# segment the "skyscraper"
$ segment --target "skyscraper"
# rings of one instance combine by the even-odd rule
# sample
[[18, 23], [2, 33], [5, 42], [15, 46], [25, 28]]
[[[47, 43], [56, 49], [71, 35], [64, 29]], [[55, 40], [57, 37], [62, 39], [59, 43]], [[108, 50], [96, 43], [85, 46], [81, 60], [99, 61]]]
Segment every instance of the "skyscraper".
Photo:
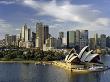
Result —
[[9, 34], [6, 34], [5, 37], [5, 44], [8, 45], [9, 45]]
[[95, 47], [95, 38], [91, 38], [90, 37], [89, 42], [90, 49], [93, 49], [94, 51]]
[[58, 48], [62, 48], [63, 46], [63, 44], [64, 32], [59, 32], [58, 43], [57, 41], [58, 45]]
[[95, 35], [94, 33], [94, 41], [95, 47], [96, 49], [99, 45], [99, 40], [97, 32]]
[[17, 34], [16, 37], [16, 46], [19, 46], [20, 38], [20, 34]]
[[21, 40], [24, 41], [25, 41], [25, 30], [27, 29], [27, 25], [25, 24], [21, 29]]
[[64, 32], [59, 32], [59, 38], [64, 38]]
[[88, 30], [81, 30], [80, 33], [80, 49], [82, 49], [84, 47], [88, 45]]
[[45, 35], [42, 35], [44, 44], [45, 44], [46, 40], [47, 38], [48, 40], [49, 34], [49, 26], [48, 25], [44, 25], [43, 30], [43, 34]]
[[31, 30], [28, 28], [27, 27], [26, 23], [21, 29], [21, 39], [24, 43], [25, 42], [31, 41]]
[[76, 45], [79, 46], [80, 44], [80, 30], [76, 30]]
[[27, 27], [26, 23], [21, 29], [21, 34], [20, 32], [21, 36], [21, 41], [19, 43], [19, 47], [24, 47], [28, 48], [32, 47], [31, 36], [31, 30], [28, 28]]
[[73, 48], [75, 45], [76, 38], [76, 34], [75, 31], [67, 31], [67, 47], [69, 48]]
[[101, 48], [104, 48], [102, 49], [106, 48], [106, 35], [105, 34], [101, 34], [100, 37], [100, 44]]
[[40, 22], [36, 24], [36, 47], [40, 47], [38, 48], [43, 49], [43, 43], [44, 45], [46, 40], [49, 36], [49, 27], [46, 25], [42, 25], [44, 24]]
[[36, 37], [36, 33], [32, 32], [32, 37], [33, 47], [35, 47]]
[[25, 42], [31, 41], [31, 30], [27, 28], [25, 30]]
[[109, 35], [106, 39], [106, 47], [110, 48], [110, 37]]

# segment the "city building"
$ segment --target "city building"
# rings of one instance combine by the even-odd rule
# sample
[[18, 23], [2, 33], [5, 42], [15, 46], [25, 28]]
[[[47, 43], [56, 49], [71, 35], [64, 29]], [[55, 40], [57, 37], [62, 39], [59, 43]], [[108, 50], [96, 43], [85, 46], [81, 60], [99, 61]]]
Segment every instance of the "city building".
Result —
[[103, 49], [107, 48], [106, 47], [106, 35], [105, 34], [101, 34], [100, 37], [100, 47]]
[[43, 50], [45, 51], [50, 50], [57, 49], [57, 39], [53, 37], [49, 37], [51, 38], [46, 39], [46, 43], [43, 45]]
[[59, 32], [59, 38], [64, 38], [64, 32]]
[[1, 40], [0, 41], [0, 47], [6, 46], [5, 41], [5, 39]]
[[80, 46], [80, 30], [76, 30], [76, 45], [79, 46]]
[[23, 47], [28, 48], [32, 47], [33, 43], [32, 45], [31, 34], [31, 30], [27, 27], [26, 23], [21, 29], [21, 33], [19, 34], [21, 34], [19, 43], [19, 47]]
[[96, 48], [95, 39], [96, 38], [90, 38], [89, 41], [89, 45], [90, 49], [94, 50]]
[[25, 32], [27, 28], [27, 27], [26, 23], [21, 29], [21, 40], [24, 41], [25, 41]]
[[59, 32], [58, 42], [56, 43], [58, 43], [58, 47], [59, 49], [63, 47], [63, 44], [64, 32]]
[[67, 31], [67, 48], [71, 48], [75, 47], [76, 35], [75, 31]]
[[16, 37], [16, 46], [19, 46], [19, 43], [21, 40], [20, 34], [17, 34]]
[[12, 46], [10, 45], [16, 46], [16, 35], [12, 35], [6, 34], [5, 37], [5, 42], [6, 46]]
[[81, 30], [78, 30], [74, 31], [67, 31], [67, 48], [73, 48], [74, 47], [77, 51], [78, 53], [79, 51], [80, 50], [84, 47], [88, 45], [89, 40], [88, 39], [88, 30], [83, 30], [79, 31]]
[[63, 48], [66, 48], [67, 46], [67, 38], [65, 36], [62, 40], [62, 44]]
[[35, 49], [36, 41], [36, 33], [32, 32], [32, 40], [33, 46]]
[[25, 42], [27, 42], [31, 41], [31, 30], [27, 28], [25, 30]]
[[106, 39], [106, 47], [110, 48], [110, 37], [109, 35]]
[[[110, 36], [106, 37], [106, 35], [105, 34], [101, 34], [99, 38], [97, 33], [95, 33], [93, 38], [88, 38], [88, 30], [81, 30], [71, 31], [67, 31], [67, 35], [68, 36], [64, 37], [64, 32], [59, 32], [59, 34], [58, 38], [55, 38], [50, 35], [52, 34], [49, 34], [49, 27], [48, 25], [44, 25], [42, 22], [38, 22], [36, 25], [36, 34], [35, 32], [31, 32], [31, 29], [28, 28], [26, 24], [21, 28], [20, 34], [16, 35], [11, 35], [7, 34], [5, 35], [5, 39], [0, 41], [2, 47], [2, 43], [4, 45], [9, 46], [14, 45], [12, 46], [17, 46], [27, 48], [35, 48], [35, 47], [46, 50], [53, 49], [59, 49], [68, 48], [72, 49], [70, 48], [75, 48], [75, 49], [78, 54], [80, 50], [84, 47], [89, 45], [90, 49], [94, 49], [94, 50], [98, 48], [104, 49], [107, 48], [105, 47], [110, 48]], [[4, 41], [5, 41], [5, 45], [4, 42]]]
[[98, 48], [100, 45], [99, 41], [100, 42], [97, 32], [95, 35], [94, 33], [94, 37], [95, 41], [94, 39], [95, 48]]
[[49, 29], [48, 25], [42, 25], [44, 24], [40, 22], [36, 24], [36, 47], [40, 47], [38, 48], [43, 49], [43, 45], [45, 44], [46, 39], [48, 39], [49, 35]]
[[5, 44], [8, 45], [10, 44], [9, 35], [10, 34], [6, 34], [5, 37]]
[[84, 47], [88, 45], [88, 30], [81, 30], [80, 33], [80, 50]]

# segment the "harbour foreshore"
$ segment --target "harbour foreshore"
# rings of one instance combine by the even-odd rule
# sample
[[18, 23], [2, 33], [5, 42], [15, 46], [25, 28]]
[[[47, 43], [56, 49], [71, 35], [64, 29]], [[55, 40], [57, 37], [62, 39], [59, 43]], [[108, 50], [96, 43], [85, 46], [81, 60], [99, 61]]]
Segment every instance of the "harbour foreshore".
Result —
[[0, 63], [17, 63], [30, 64], [52, 64], [52, 61], [35, 61], [29, 60], [31, 61], [0, 61]]
[[[72, 65], [69, 63], [67, 63], [59, 61], [53, 61], [53, 63], [52, 64], [61, 68], [75, 72], [80, 73], [86, 73], [91, 72], [91, 71], [84, 69], [83, 70], [84, 66], [85, 65]], [[82, 68], [82, 69], [81, 70], [81, 68]]]

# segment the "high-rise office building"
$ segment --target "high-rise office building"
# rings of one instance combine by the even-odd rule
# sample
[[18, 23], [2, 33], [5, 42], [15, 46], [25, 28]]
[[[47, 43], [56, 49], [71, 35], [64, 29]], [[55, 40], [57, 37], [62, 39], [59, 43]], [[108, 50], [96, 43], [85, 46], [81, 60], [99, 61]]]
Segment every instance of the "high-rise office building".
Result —
[[27, 48], [32, 47], [32, 43], [31, 40], [32, 42], [31, 37], [31, 30], [28, 28], [27, 27], [26, 23], [21, 29], [21, 34], [20, 32], [21, 36], [20, 39], [21, 37], [21, 41], [19, 43], [19, 47], [26, 47]]
[[84, 47], [88, 45], [88, 30], [81, 30], [80, 33], [80, 49], [82, 49]]
[[109, 35], [106, 39], [106, 47], [110, 48], [110, 37]]
[[17, 34], [16, 37], [16, 46], [19, 46], [19, 43], [21, 39], [20, 38], [20, 34]]
[[25, 30], [27, 29], [27, 25], [25, 24], [21, 29], [21, 40], [24, 41], [25, 41]]
[[80, 30], [76, 30], [76, 45], [79, 46], [80, 44]]
[[90, 49], [94, 50], [96, 45], [95, 44], [95, 38], [91, 38], [90, 37], [89, 42]]
[[101, 34], [100, 37], [100, 47], [104, 49], [106, 48], [106, 35], [105, 34]]
[[62, 40], [62, 44], [65, 49], [67, 46], [67, 37], [64, 37]]
[[32, 37], [33, 47], [35, 47], [36, 37], [36, 33], [32, 32]]
[[9, 43], [9, 34], [6, 34], [5, 37], [5, 44], [8, 45], [9, 45], [10, 41]]
[[48, 39], [50, 35], [49, 34], [49, 26], [48, 25], [44, 25], [43, 30], [43, 32], [41, 32], [45, 35], [42, 35], [44, 44], [45, 44], [46, 40], [47, 39]]
[[69, 48], [73, 48], [75, 45], [76, 38], [76, 34], [75, 31], [67, 31], [67, 47]]
[[77, 30], [75, 31], [67, 31], [67, 47], [69, 48], [73, 48], [73, 47], [78, 51], [84, 47], [88, 45], [88, 30], [83, 30], [79, 31], [81, 30]]
[[96, 49], [99, 45], [99, 38], [97, 33], [95, 34], [94, 35], [94, 41], [95, 47]]
[[47, 25], [43, 25], [43, 23], [39, 22], [41, 23], [37, 23], [36, 26], [36, 47], [40, 47], [38, 48], [43, 49], [43, 43], [44, 45], [47, 38], [48, 40], [49, 34], [49, 27]]
[[64, 38], [64, 32], [59, 32], [59, 38]]
[[25, 42], [31, 41], [31, 30], [27, 28], [25, 30]]
[[63, 46], [63, 44], [64, 32], [59, 32], [58, 43], [57, 41], [58, 45], [58, 48], [62, 48]]
[[11, 38], [11, 45], [17, 46], [16, 45], [16, 35], [12, 35]]

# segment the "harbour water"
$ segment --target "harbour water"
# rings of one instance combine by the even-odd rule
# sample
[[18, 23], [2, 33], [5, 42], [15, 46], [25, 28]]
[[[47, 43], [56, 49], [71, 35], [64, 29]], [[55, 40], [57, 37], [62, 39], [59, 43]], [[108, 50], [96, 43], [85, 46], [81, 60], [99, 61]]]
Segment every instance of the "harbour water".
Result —
[[[110, 74], [110, 70], [105, 71], [101, 72], [85, 73], [76, 73], [60, 68], [56, 66], [44, 64], [36, 64], [38, 65], [32, 64], [27, 64], [11, 63], [0, 63], [0, 82], [110, 82], [110, 77], [109, 79]], [[102, 60], [106, 65], [110, 66], [110, 56], [104, 56], [102, 59]]]

